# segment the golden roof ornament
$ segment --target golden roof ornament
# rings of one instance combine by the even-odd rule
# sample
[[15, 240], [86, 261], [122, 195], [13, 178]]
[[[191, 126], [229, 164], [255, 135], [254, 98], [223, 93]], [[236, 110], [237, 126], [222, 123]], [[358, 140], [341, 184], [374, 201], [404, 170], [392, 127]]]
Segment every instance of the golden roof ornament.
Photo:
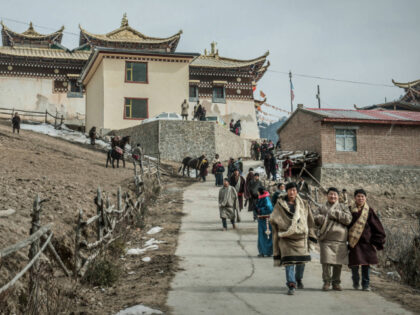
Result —
[[124, 12], [123, 17], [121, 23], [121, 27], [127, 27], [128, 25], [128, 21], [126, 12], [125, 14]]
[[213, 56], [217, 54], [219, 52], [217, 51], [216, 50], [217, 43], [214, 41], [210, 44], [211, 46], [211, 55], [213, 55]]

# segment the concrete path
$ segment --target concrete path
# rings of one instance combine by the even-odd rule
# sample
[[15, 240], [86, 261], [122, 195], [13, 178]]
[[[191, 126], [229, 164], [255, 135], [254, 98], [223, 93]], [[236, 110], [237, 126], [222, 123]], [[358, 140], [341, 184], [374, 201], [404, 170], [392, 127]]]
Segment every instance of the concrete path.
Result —
[[222, 231], [217, 202], [218, 190], [214, 185], [213, 176], [209, 175], [207, 183], [192, 184], [184, 193], [184, 211], [186, 215], [182, 221], [179, 243], [176, 253], [182, 259], [180, 265], [181, 270], [175, 277], [168, 299], [168, 304], [176, 315], [215, 314], [270, 314], [411, 314], [397, 304], [389, 302], [373, 292], [356, 291], [352, 289], [350, 272], [342, 272], [343, 292], [324, 292], [320, 290], [322, 284], [320, 258], [315, 252], [312, 262], [306, 265], [303, 282], [306, 289], [297, 291], [294, 296], [288, 296], [285, 284], [285, 268], [273, 268], [272, 258], [257, 258], [257, 225], [253, 222], [251, 213], [242, 212], [242, 222], [238, 224], [238, 230]]

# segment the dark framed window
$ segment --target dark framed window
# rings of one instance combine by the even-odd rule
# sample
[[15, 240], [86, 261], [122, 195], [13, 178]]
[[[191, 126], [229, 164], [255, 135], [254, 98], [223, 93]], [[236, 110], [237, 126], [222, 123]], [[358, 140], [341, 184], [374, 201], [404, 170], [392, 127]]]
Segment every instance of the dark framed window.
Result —
[[189, 100], [192, 101], [198, 101], [198, 86], [192, 85], [190, 86], [189, 87]]
[[226, 102], [225, 93], [225, 87], [221, 86], [215, 86], [217, 87], [213, 87], [213, 102], [216, 103], [224, 103]]
[[148, 118], [148, 99], [138, 98], [125, 98], [124, 113], [124, 119], [136, 119], [140, 120]]
[[78, 98], [83, 97], [83, 90], [82, 85], [75, 80], [71, 79], [73, 80], [69, 80], [69, 83], [70, 87], [68, 92], [67, 95], [68, 98]]
[[126, 69], [125, 80], [126, 82], [141, 83], [148, 83], [147, 64], [148, 63], [136, 62], [126, 62]]
[[357, 151], [357, 147], [356, 130], [354, 129], [338, 129], [338, 128], [335, 130], [336, 134], [336, 151], [352, 152], [356, 152]]

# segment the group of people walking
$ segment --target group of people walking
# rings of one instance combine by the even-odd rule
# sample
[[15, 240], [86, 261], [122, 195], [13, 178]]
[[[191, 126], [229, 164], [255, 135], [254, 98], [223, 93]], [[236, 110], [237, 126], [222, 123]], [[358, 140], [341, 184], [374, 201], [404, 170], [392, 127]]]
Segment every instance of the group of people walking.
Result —
[[274, 144], [272, 140], [266, 141], [268, 140], [264, 140], [261, 144], [257, 141], [253, 141], [251, 145], [251, 155], [252, 159], [257, 160], [265, 160], [266, 156], [270, 153], [270, 154], [274, 154], [274, 150], [275, 148]]
[[334, 187], [330, 187], [327, 192], [327, 201], [319, 209], [313, 210], [309, 207], [304, 197], [300, 196], [299, 191], [309, 190], [308, 186], [302, 178], [297, 182], [280, 183], [272, 196], [259, 180], [259, 173], [254, 173], [251, 167], [245, 180], [236, 168], [230, 178], [224, 178], [222, 187], [219, 192], [219, 208], [223, 229], [227, 231], [227, 221], [229, 219], [234, 229], [244, 202], [249, 204], [248, 210], [253, 212], [254, 221], [258, 221], [258, 241], [257, 246], [260, 257], [273, 257], [274, 266], [284, 266], [286, 274], [286, 284], [289, 295], [293, 295], [296, 289], [304, 289], [303, 279], [305, 264], [311, 260], [310, 251], [316, 243], [319, 243], [323, 285], [322, 290], [327, 291], [331, 289], [341, 292], [341, 271], [343, 265], [348, 265], [352, 270], [353, 289], [370, 290], [370, 266], [378, 263], [377, 250], [382, 250], [385, 243], [385, 231], [376, 213], [367, 203], [367, 194], [365, 190], [359, 189], [354, 192], [354, 202], [349, 207], [347, 199], [340, 199], [340, 191]]

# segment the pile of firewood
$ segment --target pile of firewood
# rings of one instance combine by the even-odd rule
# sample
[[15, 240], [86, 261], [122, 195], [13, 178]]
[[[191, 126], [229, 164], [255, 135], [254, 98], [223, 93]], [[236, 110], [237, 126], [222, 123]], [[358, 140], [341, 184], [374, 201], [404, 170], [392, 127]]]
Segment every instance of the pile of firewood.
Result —
[[279, 164], [286, 160], [287, 155], [293, 163], [293, 168], [299, 168], [299, 169], [305, 166], [307, 167], [316, 166], [319, 158], [320, 157], [318, 153], [314, 152], [306, 151], [277, 151], [276, 153], [276, 157], [278, 161]]

